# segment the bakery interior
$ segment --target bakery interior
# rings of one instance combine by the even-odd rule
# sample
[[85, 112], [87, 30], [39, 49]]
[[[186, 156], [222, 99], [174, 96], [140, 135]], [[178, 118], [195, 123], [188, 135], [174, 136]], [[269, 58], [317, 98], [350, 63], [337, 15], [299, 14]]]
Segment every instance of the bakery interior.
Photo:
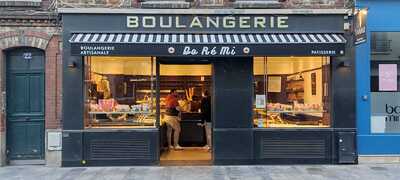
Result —
[[254, 104], [253, 117], [254, 127], [261, 128], [307, 128], [312, 127], [325, 128], [330, 127], [330, 115], [329, 111], [330, 107], [329, 83], [330, 77], [330, 61], [329, 57], [294, 57], [254, 57]]
[[[323, 128], [330, 127], [330, 98], [329, 94], [330, 64], [330, 57], [291, 57], [254, 57], [253, 64], [253, 87], [254, 91], [253, 120], [254, 128], [305, 128], [314, 127]], [[84, 122], [85, 128], [157, 128], [156, 118], [157, 98], [156, 83], [156, 57], [149, 57], [86, 56], [84, 60], [85, 64], [85, 115]], [[161, 151], [160, 158], [161, 162], [178, 161], [198, 161], [198, 163], [210, 163], [212, 159], [211, 152], [200, 148], [206, 144], [205, 130], [202, 125], [200, 107], [201, 94], [206, 90], [212, 95], [212, 64], [160, 64], [159, 84], [160, 130]], [[181, 115], [181, 131], [179, 144], [184, 147], [183, 151], [169, 151], [166, 144], [166, 126], [163, 121], [165, 109], [165, 98], [171, 89], [177, 89], [180, 105], [183, 109]]]

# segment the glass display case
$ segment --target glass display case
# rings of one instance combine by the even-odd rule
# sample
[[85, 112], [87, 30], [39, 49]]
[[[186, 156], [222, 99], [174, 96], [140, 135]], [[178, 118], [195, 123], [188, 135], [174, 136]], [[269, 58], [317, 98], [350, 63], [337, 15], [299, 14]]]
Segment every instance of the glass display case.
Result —
[[85, 128], [138, 128], [155, 127], [156, 122], [155, 89], [155, 60], [150, 57], [85, 57], [85, 102]]
[[260, 128], [273, 128], [322, 127], [330, 127], [330, 114], [329, 110], [330, 104], [330, 100], [328, 91], [329, 87], [330, 69], [329, 59], [325, 57], [262, 57], [254, 59], [254, 77], [255, 101], [253, 116], [254, 126]]

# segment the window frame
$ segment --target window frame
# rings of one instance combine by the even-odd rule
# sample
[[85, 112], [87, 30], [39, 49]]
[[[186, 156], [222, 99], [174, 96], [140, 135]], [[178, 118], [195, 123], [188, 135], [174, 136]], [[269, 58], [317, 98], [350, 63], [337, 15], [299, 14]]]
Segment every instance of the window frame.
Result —
[[[328, 109], [329, 108], [327, 112], [323, 112], [324, 113], [328, 113], [329, 123], [326, 127], [322, 127], [318, 125], [311, 127], [302, 127], [301, 125], [294, 127], [258, 127], [258, 125], [255, 125], [253, 121], [254, 121], [255, 118], [256, 120], [254, 108], [255, 110], [255, 102], [253, 102], [252, 118], [253, 126], [252, 128], [262, 130], [269, 130], [284, 129], [288, 130], [297, 129], [329, 129], [334, 127], [333, 99], [332, 95], [333, 93], [333, 71], [332, 66], [333, 68], [332, 61], [333, 57], [327, 56], [319, 56], [317, 57], [321, 57], [322, 64], [321, 66], [321, 70], [324, 66], [328, 65], [329, 72], [325, 72], [328, 76], [327, 79], [328, 83], [326, 88], [323, 81], [324, 78], [324, 71], [322, 71], [321, 79], [322, 83], [322, 99], [323, 111], [326, 105]], [[266, 76], [267, 79], [268, 77], [267, 66], [268, 56], [266, 56], [264, 58], [263, 56], [265, 62], [264, 65], [265, 65], [264, 70], [265, 68], [264, 81]], [[265, 102], [266, 106], [268, 105], [268, 86], [264, 85], [266, 89], [265, 100]], [[324, 99], [325, 91], [327, 91], [327, 98], [328, 105], [324, 104]], [[253, 69], [253, 84], [255, 84], [255, 75], [254, 68]], [[256, 92], [253, 88], [253, 101], [255, 101], [255, 98]], [[291, 57], [289, 56], [269, 56], [270, 57]], [[265, 108], [265, 113], [268, 113], [267, 107], [266, 107]], [[308, 57], [306, 56], [293, 56], [296, 57]], [[255, 56], [253, 59], [253, 64], [255, 61]], [[281, 89], [283, 88], [282, 86]], [[253, 66], [254, 67], [254, 63]]]
[[[152, 108], [156, 107], [155, 111], [150, 113], [155, 116], [154, 120], [154, 124], [151, 126], [139, 125], [141, 126], [129, 125], [113, 125], [109, 127], [100, 125], [95, 127], [89, 126], [87, 121], [91, 120], [90, 119], [89, 109], [90, 109], [87, 97], [87, 81], [89, 81], [86, 76], [88, 72], [87, 65], [87, 59], [90, 59], [90, 57], [99, 57], [97, 56], [82, 56], [83, 74], [83, 94], [82, 98], [83, 106], [83, 115], [82, 124], [84, 130], [121, 130], [128, 129], [126, 130], [155, 129], [159, 129], [159, 116], [157, 115], [159, 110], [157, 101], [157, 97], [159, 93], [157, 90], [158, 80], [159, 80], [157, 72], [157, 59], [153, 56], [147, 56], [150, 58], [151, 70], [151, 74], [149, 75], [151, 79], [150, 86], [153, 86], [152, 100], [154, 103], [154, 99], [156, 100], [156, 104]], [[122, 58], [126, 57], [127, 58], [136, 58], [132, 56], [116, 56]]]

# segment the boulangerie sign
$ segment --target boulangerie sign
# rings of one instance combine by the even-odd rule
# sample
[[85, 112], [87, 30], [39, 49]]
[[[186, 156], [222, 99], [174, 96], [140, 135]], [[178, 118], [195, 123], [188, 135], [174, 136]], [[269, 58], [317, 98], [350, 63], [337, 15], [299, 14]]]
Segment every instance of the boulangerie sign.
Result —
[[397, 64], [379, 64], [379, 91], [397, 91]]

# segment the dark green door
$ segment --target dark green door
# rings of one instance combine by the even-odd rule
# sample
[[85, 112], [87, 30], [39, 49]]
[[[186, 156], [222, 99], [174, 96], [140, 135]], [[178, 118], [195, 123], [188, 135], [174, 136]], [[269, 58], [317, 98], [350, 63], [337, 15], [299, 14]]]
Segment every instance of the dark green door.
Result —
[[6, 130], [7, 130], [7, 156], [9, 160], [31, 160], [44, 159], [44, 64], [44, 52], [40, 50], [32, 48], [19, 48], [6, 52], [7, 75], [6, 73], [7, 80], [6, 84], [7, 106], [6, 112], [7, 116]]

